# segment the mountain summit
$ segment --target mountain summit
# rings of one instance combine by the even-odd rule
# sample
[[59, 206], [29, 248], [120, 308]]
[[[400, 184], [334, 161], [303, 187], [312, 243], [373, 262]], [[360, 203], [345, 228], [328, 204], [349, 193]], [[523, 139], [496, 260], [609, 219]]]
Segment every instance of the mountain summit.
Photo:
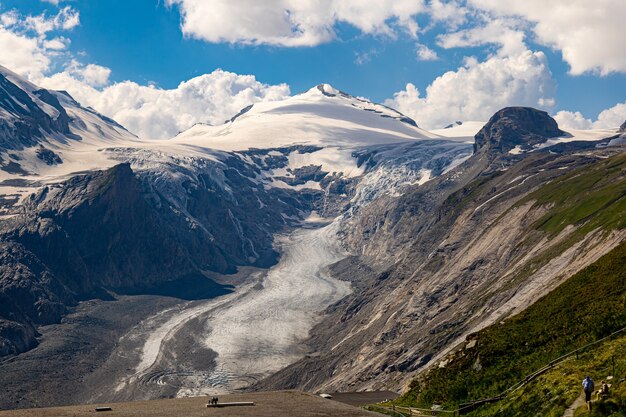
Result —
[[295, 144], [330, 146], [363, 146], [396, 143], [420, 139], [433, 139], [439, 136], [419, 128], [414, 120], [395, 110], [380, 104], [346, 94], [328, 84], [320, 84], [305, 92], [279, 101], [257, 103], [245, 108], [223, 125], [217, 126], [198, 124], [178, 135], [173, 141], [179, 143], [192, 143], [226, 151], [243, 150], [253, 148], [270, 148], [288, 146]]
[[566, 133], [560, 130], [556, 121], [545, 112], [530, 107], [506, 107], [495, 113], [475, 137], [474, 151], [485, 149], [490, 152], [503, 153], [513, 153], [531, 150], [534, 146], [545, 143], [548, 139], [566, 135]]

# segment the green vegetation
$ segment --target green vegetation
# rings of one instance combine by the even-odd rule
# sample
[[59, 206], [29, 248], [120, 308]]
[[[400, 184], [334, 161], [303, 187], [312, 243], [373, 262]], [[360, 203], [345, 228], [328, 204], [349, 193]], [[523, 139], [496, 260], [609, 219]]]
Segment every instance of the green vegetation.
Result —
[[469, 416], [549, 416], [560, 417], [581, 393], [581, 383], [583, 376], [589, 374], [596, 383], [596, 388], [599, 388], [600, 381], [608, 376], [614, 376], [611, 380], [611, 394], [609, 398], [593, 403], [593, 414], [588, 413], [586, 405], [582, 405], [575, 410], [577, 416], [626, 416], [626, 383], [618, 381], [626, 374], [626, 335], [600, 344], [577, 358], [572, 357], [530, 383], [521, 389], [511, 394], [504, 400], [490, 405], [484, 406], [469, 414]]
[[[453, 354], [445, 367], [436, 368], [412, 383], [410, 391], [397, 402], [398, 404], [428, 407], [434, 403], [445, 404], [447, 409], [453, 409], [460, 403], [498, 395], [528, 375], [564, 354], [608, 335], [612, 332], [626, 326], [626, 242], [578, 273], [523, 312], [502, 323], [491, 326], [469, 337], [477, 342], [472, 348], [465, 347]], [[606, 376], [607, 361], [617, 357], [620, 374], [615, 377], [625, 377], [625, 335], [618, 341], [596, 345], [578, 359], [571, 359], [553, 369], [505, 400], [477, 410], [471, 415], [539, 415], [544, 416], [561, 415], [580, 393], [580, 381], [587, 371], [598, 381]]]
[[582, 225], [577, 234], [583, 235], [598, 228], [606, 230], [623, 229], [626, 225], [626, 152], [622, 154], [574, 171], [559, 178], [525, 197], [519, 204], [534, 200], [536, 206], [547, 206], [551, 209], [535, 224], [535, 228], [554, 234], [559, 234], [567, 225]]

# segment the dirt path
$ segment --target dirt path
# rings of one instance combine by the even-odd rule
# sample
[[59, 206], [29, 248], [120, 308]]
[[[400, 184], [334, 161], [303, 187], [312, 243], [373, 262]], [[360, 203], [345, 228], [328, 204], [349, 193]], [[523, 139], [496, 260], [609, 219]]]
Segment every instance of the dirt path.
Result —
[[573, 417], [576, 410], [581, 407], [585, 405], [585, 400], [584, 393], [580, 393], [582, 394], [571, 404], [569, 408], [564, 411], [563, 417]]

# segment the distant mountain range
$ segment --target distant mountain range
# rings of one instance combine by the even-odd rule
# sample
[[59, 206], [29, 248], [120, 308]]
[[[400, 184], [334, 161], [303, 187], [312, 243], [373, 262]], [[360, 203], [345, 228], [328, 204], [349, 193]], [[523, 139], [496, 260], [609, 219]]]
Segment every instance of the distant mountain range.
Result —
[[[230, 273], [242, 266], [268, 267], [277, 261], [272, 239], [277, 232], [296, 227], [313, 211], [339, 222], [339, 236], [351, 256], [330, 268], [336, 277], [352, 282], [353, 293], [329, 309], [310, 335], [310, 355], [258, 384], [255, 388], [294, 388], [329, 391], [387, 388], [400, 389], [464, 341], [467, 336], [521, 311], [625, 241], [623, 172], [609, 163], [624, 152], [624, 129], [563, 132], [546, 112], [516, 106], [499, 110], [473, 138], [462, 125], [431, 133], [418, 127], [418, 123], [393, 109], [351, 96], [325, 84], [283, 101], [254, 104], [220, 126], [199, 124], [169, 140], [141, 140], [110, 119], [81, 106], [66, 93], [40, 89], [6, 69], [0, 67], [0, 356], [16, 355], [37, 346], [37, 327], [58, 321], [80, 301], [109, 294], [157, 293], [185, 297], [222, 295], [232, 290], [210, 278], [209, 273]], [[598, 181], [585, 180], [590, 171]]]

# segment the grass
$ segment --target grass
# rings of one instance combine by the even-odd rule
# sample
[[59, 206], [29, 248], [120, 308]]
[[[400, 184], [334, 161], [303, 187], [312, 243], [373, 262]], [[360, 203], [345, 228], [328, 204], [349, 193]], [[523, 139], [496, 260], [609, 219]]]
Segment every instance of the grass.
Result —
[[599, 388], [600, 381], [608, 376], [613, 376], [610, 398], [593, 403], [593, 413], [589, 413], [584, 405], [575, 411], [575, 416], [626, 416], [626, 382], [619, 382], [620, 378], [626, 377], [626, 336], [622, 336], [613, 340], [603, 343], [579, 356], [567, 360], [553, 369], [512, 394], [502, 401], [482, 407], [467, 415], [476, 417], [497, 416], [548, 416], [560, 417], [581, 393], [581, 382], [584, 376], [588, 374], [596, 381], [596, 388]]
[[[396, 404], [429, 407], [432, 403], [445, 404], [449, 410], [461, 403], [497, 395], [529, 374], [569, 351], [606, 336], [616, 330], [626, 326], [626, 243], [623, 243], [593, 264], [576, 274], [556, 289], [539, 300], [526, 310], [502, 323], [491, 326], [469, 337], [477, 342], [474, 347], [457, 351], [445, 367], [432, 370], [412, 383], [409, 392], [398, 400]], [[576, 398], [582, 376], [572, 368], [570, 380], [548, 372], [537, 381], [547, 381], [536, 390], [524, 391], [524, 396], [518, 399], [519, 407], [541, 407], [543, 415], [557, 415]], [[597, 367], [603, 364], [588, 362], [589, 372]], [[496, 412], [501, 402], [484, 408]], [[557, 383], [557, 379], [568, 382]]]
[[514, 207], [532, 202], [534, 209], [547, 209], [546, 213], [531, 226], [530, 230], [536, 233], [529, 233], [519, 247], [532, 248], [543, 235], [553, 238], [569, 226], [575, 226], [575, 230], [558, 243], [547, 247], [522, 268], [511, 281], [511, 286], [523, 281], [554, 258], [558, 256], [585, 238], [590, 232], [620, 230], [626, 227], [626, 152], [573, 171], [556, 179], [518, 201]]
[[[408, 392], [394, 403], [401, 405], [429, 408], [431, 404], [444, 404], [446, 409], [456, 409], [458, 404], [498, 395], [528, 375], [562, 355], [626, 326], [626, 242], [575, 275], [520, 314], [498, 324], [493, 325], [469, 337], [476, 345], [452, 353], [444, 367], [435, 368], [413, 381]], [[553, 258], [583, 239], [589, 232], [620, 230], [626, 228], [626, 152], [563, 175], [521, 199], [516, 206], [529, 203], [546, 213], [528, 229], [527, 241], [520, 242], [521, 247], [531, 247], [542, 235], [553, 238], [570, 226], [576, 227], [567, 237], [532, 259], [518, 274], [514, 281], [524, 279]], [[482, 407], [469, 415], [484, 416], [496, 415], [509, 416], [559, 416], [579, 396], [582, 377], [589, 372], [599, 382], [606, 374], [607, 363], [617, 357], [620, 376], [624, 377], [626, 337], [622, 336], [618, 341], [606, 343], [577, 359], [569, 359], [502, 401]], [[615, 385], [613, 398], [599, 404], [592, 414], [579, 410], [580, 416], [625, 415], [626, 405], [620, 398], [626, 398], [626, 388], [623, 383]], [[471, 199], [489, 179], [470, 184], [461, 196], [461, 203]]]
[[623, 229], [626, 225], [626, 158], [626, 152], [567, 174], [557, 179], [525, 197], [517, 204], [523, 204], [529, 201], [535, 201], [535, 206], [545, 206], [550, 207], [550, 211], [535, 223], [534, 227], [554, 235], [559, 233], [569, 225], [582, 225], [577, 234], [582, 235], [599, 228], [606, 230]]

